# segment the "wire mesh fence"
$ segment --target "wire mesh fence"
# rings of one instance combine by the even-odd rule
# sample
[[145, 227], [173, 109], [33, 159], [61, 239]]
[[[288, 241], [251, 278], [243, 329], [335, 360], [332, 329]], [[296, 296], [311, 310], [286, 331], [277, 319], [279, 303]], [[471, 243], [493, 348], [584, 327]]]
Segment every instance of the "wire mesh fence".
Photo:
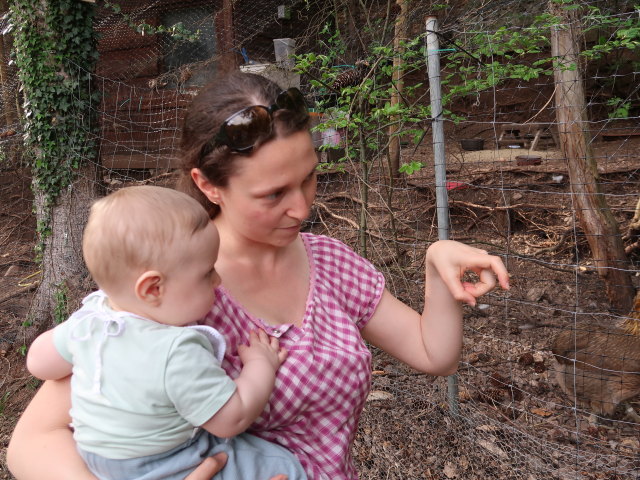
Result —
[[[487, 294], [476, 307], [465, 307], [464, 349], [459, 371], [459, 414], [454, 416], [446, 402], [445, 381], [417, 373], [374, 349], [372, 390], [353, 449], [362, 478], [416, 479], [423, 478], [596, 479], [639, 478], [640, 338], [623, 327], [633, 312], [612, 312], [580, 221], [567, 163], [561, 147], [554, 99], [557, 88], [552, 75], [526, 76], [550, 58], [549, 49], [521, 52], [521, 43], [504, 44], [505, 24], [522, 38], [541, 34], [531, 26], [546, 5], [529, 5], [519, 15], [505, 16], [517, 1], [444, 6], [440, 14], [444, 90], [463, 92], [448, 99], [444, 115], [450, 238], [483, 248], [502, 257], [511, 272], [513, 289]], [[136, 182], [173, 185], [178, 159], [180, 122], [191, 98], [218, 68], [239, 68], [278, 77], [281, 83], [299, 85], [326, 119], [332, 110], [321, 103], [331, 91], [327, 80], [351, 70], [373, 40], [383, 47], [392, 46], [399, 7], [389, 2], [332, 2], [298, 1], [230, 2], [120, 1], [121, 11], [103, 5], [96, 20], [100, 57], [93, 84], [102, 97], [93, 107], [99, 120], [97, 157], [82, 160], [98, 164], [100, 187], [107, 192]], [[420, 311], [424, 294], [424, 249], [438, 238], [429, 115], [400, 126], [400, 164], [416, 166], [415, 172], [390, 179], [387, 128], [382, 120], [369, 137], [383, 147], [367, 150], [366, 164], [347, 155], [354, 145], [348, 128], [332, 127], [334, 149], [318, 148], [324, 168], [319, 176], [318, 195], [305, 229], [338, 238], [363, 252], [385, 273], [388, 288], [403, 301]], [[599, 187], [616, 221], [629, 263], [616, 267], [627, 272], [638, 289], [638, 213], [640, 154], [639, 48], [623, 44], [607, 53], [605, 60], [583, 60], [589, 143], [597, 166]], [[3, 201], [0, 272], [8, 290], [39, 269], [29, 256], [33, 225], [27, 153], [20, 148], [23, 93], [9, 61], [10, 36], [4, 35], [2, 50], [0, 176]], [[588, 30], [584, 45], [618, 39], [624, 29], [638, 28], [638, 11], [621, 2], [600, 16], [602, 27]], [[328, 54], [337, 31], [347, 39], [328, 64], [296, 72], [282, 67], [278, 39], [294, 39], [296, 53]], [[404, 103], [429, 108], [423, 43], [409, 44], [424, 60], [403, 71]], [[424, 34], [424, 18], [436, 7], [412, 1], [405, 17], [407, 39]], [[20, 347], [19, 320], [1, 298], [2, 342]], [[141, 25], [172, 27], [177, 23], [198, 36], [196, 41], [167, 33], [138, 33]], [[365, 75], [374, 76], [393, 62], [394, 55], [383, 49], [369, 58]], [[386, 88], [392, 75], [378, 77], [375, 89]], [[506, 69], [524, 65], [519, 77]], [[328, 138], [316, 131], [318, 145]], [[584, 27], [596, 21], [583, 16]]]

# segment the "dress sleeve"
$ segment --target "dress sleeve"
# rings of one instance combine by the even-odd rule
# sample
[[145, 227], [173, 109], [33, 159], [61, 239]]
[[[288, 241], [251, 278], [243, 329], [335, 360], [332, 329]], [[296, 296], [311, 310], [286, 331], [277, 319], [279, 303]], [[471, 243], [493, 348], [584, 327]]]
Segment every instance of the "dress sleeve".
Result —
[[229, 399], [236, 391], [236, 383], [224, 372], [214, 354], [209, 341], [205, 336], [192, 329], [184, 328], [183, 332], [174, 342], [167, 358], [165, 383], [167, 394], [181, 416], [195, 426], [200, 426], [209, 420]]
[[382, 273], [370, 262], [353, 251], [350, 247], [335, 239], [323, 236], [317, 236], [312, 239], [314, 261], [320, 290], [324, 289], [326, 295], [331, 295], [340, 305], [344, 312], [352, 318], [357, 327], [361, 329], [365, 326], [375, 311], [385, 288], [385, 279]]

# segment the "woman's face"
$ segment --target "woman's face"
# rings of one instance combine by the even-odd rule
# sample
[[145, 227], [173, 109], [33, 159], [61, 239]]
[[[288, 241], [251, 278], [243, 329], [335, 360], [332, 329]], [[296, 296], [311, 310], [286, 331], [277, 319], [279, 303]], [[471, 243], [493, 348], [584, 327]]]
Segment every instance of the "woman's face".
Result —
[[216, 220], [231, 228], [233, 234], [239, 235], [251, 241], [276, 246], [283, 246], [289, 244], [297, 237], [302, 222], [307, 218], [316, 193], [316, 169], [318, 158], [308, 131], [300, 131], [283, 138], [277, 137], [263, 145], [249, 157], [236, 159], [238, 169], [230, 178], [226, 187], [216, 189], [218, 195], [217, 202], [220, 206], [220, 213]]

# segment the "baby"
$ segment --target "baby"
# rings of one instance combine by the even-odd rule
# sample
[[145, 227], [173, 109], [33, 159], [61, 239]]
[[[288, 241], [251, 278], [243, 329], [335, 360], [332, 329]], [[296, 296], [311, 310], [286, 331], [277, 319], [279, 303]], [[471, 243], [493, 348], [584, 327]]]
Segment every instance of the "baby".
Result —
[[186, 328], [209, 313], [220, 279], [214, 267], [218, 255], [219, 235], [202, 206], [188, 195], [170, 189], [151, 186], [126, 187], [97, 201], [92, 207], [83, 238], [83, 254], [88, 268], [100, 289], [83, 299], [83, 306], [63, 323], [39, 336], [30, 347], [26, 365], [33, 375], [42, 379], [60, 379], [72, 373], [72, 424], [79, 451], [91, 471], [100, 479], [182, 479], [207, 457], [219, 452], [228, 453], [227, 465], [214, 479], [265, 479], [278, 474], [286, 474], [290, 480], [307, 478], [294, 455], [284, 448], [243, 432], [260, 415], [274, 387], [276, 372], [287, 356], [286, 351], [263, 331], [251, 332], [249, 345], [237, 346], [244, 367], [236, 380], [230, 379], [220, 367], [226, 345], [220, 334], [211, 327], [197, 326]]

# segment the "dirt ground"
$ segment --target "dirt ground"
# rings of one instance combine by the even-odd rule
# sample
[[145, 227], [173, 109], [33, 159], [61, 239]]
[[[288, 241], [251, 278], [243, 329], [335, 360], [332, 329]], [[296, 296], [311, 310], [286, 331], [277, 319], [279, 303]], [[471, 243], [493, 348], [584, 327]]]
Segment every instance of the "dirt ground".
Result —
[[[485, 297], [477, 308], [465, 307], [464, 353], [458, 377], [457, 415], [447, 400], [447, 380], [419, 374], [374, 349], [372, 390], [353, 449], [362, 479], [403, 479], [568, 478], [603, 479], [640, 478], [640, 428], [620, 407], [611, 418], [595, 419], [588, 410], [579, 409], [556, 385], [550, 343], [556, 334], [577, 322], [601, 324], [613, 321], [599, 278], [594, 272], [584, 234], [575, 225], [565, 161], [555, 148], [535, 152], [495, 149], [490, 136], [483, 151], [467, 152], [459, 147], [460, 133], [448, 138], [448, 180], [457, 182], [449, 192], [451, 237], [502, 255], [512, 275], [513, 289], [507, 293], [498, 290]], [[17, 418], [39, 385], [25, 370], [23, 326], [40, 269], [33, 259], [34, 222], [28, 171], [0, 165], [0, 422], [0, 479], [12, 479], [4, 463], [4, 452]], [[375, 168], [371, 178], [368, 255], [385, 273], [389, 288], [414, 308], [421, 309], [424, 248], [437, 239], [434, 178], [426, 168], [396, 185], [391, 203], [394, 219], [388, 213], [385, 181]], [[640, 177], [640, 136], [594, 143], [602, 185], [611, 208], [623, 232], [633, 215]], [[333, 170], [320, 176], [317, 202], [307, 229], [336, 236], [358, 249], [359, 195], [353, 176], [359, 174], [359, 168], [349, 165], [344, 172]], [[432, 156], [428, 147], [404, 147], [403, 160], [417, 159], [428, 165]], [[518, 166], [515, 158], [518, 154], [539, 155], [540, 165]], [[640, 256], [636, 253], [630, 256], [636, 287], [640, 282], [637, 274]], [[640, 413], [640, 400], [628, 402]]]

